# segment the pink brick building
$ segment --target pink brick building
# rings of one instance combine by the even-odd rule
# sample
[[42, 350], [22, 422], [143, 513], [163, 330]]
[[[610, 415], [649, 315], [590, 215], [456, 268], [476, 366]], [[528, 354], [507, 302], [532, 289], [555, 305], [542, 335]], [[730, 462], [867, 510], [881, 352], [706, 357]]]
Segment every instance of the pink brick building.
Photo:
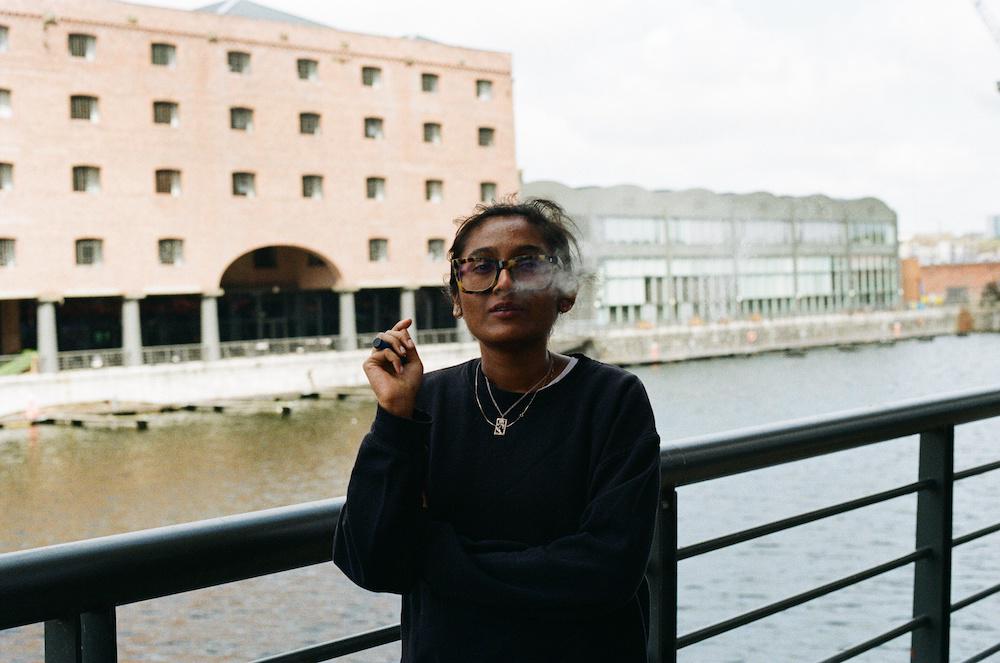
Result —
[[[339, 334], [346, 344], [407, 314], [423, 329], [454, 325], [439, 291], [448, 272], [444, 254], [454, 230], [453, 221], [481, 200], [517, 191], [509, 54], [447, 46], [418, 38], [392, 38], [344, 32], [287, 17], [254, 18], [153, 8], [102, 0], [5, 0], [0, 9], [0, 355], [38, 346], [45, 370], [54, 370], [56, 351], [121, 346], [125, 363], [141, 363], [143, 346], [198, 342], [208, 358], [219, 356], [219, 340]], [[251, 2], [219, 3], [252, 14]]]

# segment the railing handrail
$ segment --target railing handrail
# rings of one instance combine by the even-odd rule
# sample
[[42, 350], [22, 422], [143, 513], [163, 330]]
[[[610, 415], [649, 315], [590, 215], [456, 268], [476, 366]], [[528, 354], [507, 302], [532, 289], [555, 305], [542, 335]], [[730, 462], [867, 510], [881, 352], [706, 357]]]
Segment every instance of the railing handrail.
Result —
[[[337, 498], [21, 551], [0, 554], [0, 630], [103, 609], [331, 561], [333, 532], [345, 498]], [[993, 387], [909, 400], [876, 409], [867, 408], [685, 439], [661, 447], [661, 473], [666, 488], [747, 471], [1000, 415], [1000, 389]], [[979, 536], [994, 531], [989, 527], [972, 535]], [[981, 471], [992, 470], [995, 463], [982, 466]]]

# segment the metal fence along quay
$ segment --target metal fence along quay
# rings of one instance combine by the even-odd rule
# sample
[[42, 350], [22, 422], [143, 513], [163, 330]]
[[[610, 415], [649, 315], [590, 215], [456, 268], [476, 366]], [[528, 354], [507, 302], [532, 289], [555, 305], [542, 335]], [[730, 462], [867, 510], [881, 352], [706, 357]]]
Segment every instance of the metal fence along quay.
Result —
[[[912, 617], [889, 630], [838, 652], [830, 652], [824, 663], [845, 661], [908, 634], [915, 663], [948, 662], [951, 614], [1000, 592], [1000, 582], [953, 602], [951, 598], [952, 549], [1000, 531], [1000, 523], [952, 536], [952, 498], [955, 482], [1000, 469], [1000, 460], [954, 471], [954, 427], [1000, 415], [1000, 390], [990, 389], [911, 401], [891, 406], [699, 437], [664, 446], [661, 451], [661, 496], [656, 535], [648, 572], [652, 592], [650, 662], [674, 663], [681, 649], [901, 567], [913, 566]], [[344, 501], [339, 498], [0, 555], [0, 630], [44, 621], [46, 663], [102, 663], [116, 660], [116, 607], [123, 605], [331, 561], [333, 530]], [[840, 514], [916, 493], [916, 542], [911, 552], [823, 585], [685, 634], [677, 631], [677, 582], [679, 561]], [[684, 486], [912, 435], [919, 435], [919, 470], [912, 483], [678, 548], [677, 494]], [[323, 661], [399, 640], [399, 625], [391, 626], [259, 660], [258, 663]], [[976, 663], [1000, 651], [999, 642], [963, 662]]]

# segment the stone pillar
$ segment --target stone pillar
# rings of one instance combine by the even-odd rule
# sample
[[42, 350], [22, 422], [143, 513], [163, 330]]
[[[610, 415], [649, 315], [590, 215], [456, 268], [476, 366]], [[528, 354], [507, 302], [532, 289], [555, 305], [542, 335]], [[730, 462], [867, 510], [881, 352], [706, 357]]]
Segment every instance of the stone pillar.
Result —
[[200, 323], [201, 333], [202, 361], [214, 361], [220, 359], [221, 355], [220, 348], [220, 340], [218, 320], [218, 298], [222, 295], [222, 291], [202, 293]]
[[416, 339], [417, 329], [415, 295], [416, 291], [416, 287], [403, 287], [400, 296], [400, 319], [404, 319], [409, 318], [413, 321], [408, 331], [412, 338]]
[[123, 366], [137, 366], [143, 364], [141, 332], [140, 303], [141, 295], [127, 295], [123, 297], [121, 319], [122, 331]]
[[339, 299], [339, 324], [340, 350], [353, 350], [357, 349], [357, 332], [355, 312], [355, 300], [354, 295], [357, 290], [342, 290], [338, 291]]
[[469, 330], [464, 320], [460, 318], [457, 321], [458, 338], [459, 342], [475, 342], [476, 340]]
[[39, 363], [39, 371], [43, 373], [53, 373], [58, 371], [58, 348], [56, 314], [55, 305], [58, 300], [50, 299], [39, 299], [37, 307], [37, 339]]

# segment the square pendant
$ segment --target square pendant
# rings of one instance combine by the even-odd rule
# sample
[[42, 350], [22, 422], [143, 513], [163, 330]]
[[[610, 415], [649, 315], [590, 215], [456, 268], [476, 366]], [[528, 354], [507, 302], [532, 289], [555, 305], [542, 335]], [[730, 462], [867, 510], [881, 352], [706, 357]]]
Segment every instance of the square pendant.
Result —
[[508, 423], [508, 421], [503, 417], [498, 417], [495, 423], [494, 436], [504, 436]]

